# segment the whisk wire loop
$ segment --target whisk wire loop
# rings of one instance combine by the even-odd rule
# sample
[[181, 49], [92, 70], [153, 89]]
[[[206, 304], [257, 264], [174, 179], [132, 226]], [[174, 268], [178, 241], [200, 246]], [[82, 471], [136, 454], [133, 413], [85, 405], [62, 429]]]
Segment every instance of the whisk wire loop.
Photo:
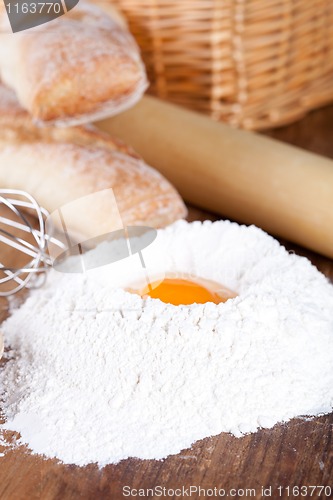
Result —
[[[4, 227], [0, 227], [0, 244], [13, 249], [31, 258], [31, 260], [20, 267], [16, 268], [12, 266], [8, 266], [0, 261], [0, 270], [2, 274], [0, 277], [0, 296], [7, 297], [26, 287], [31, 288], [40, 285], [41, 279], [37, 282], [36, 277], [38, 276], [44, 280], [46, 272], [52, 264], [52, 260], [47, 253], [47, 243], [50, 242], [64, 249], [63, 243], [50, 235], [46, 234], [45, 227], [45, 221], [49, 214], [47, 210], [40, 206], [36, 200], [28, 193], [22, 190], [10, 189], [0, 189], [0, 203], [9, 209], [14, 218], [7, 216], [0, 216], [0, 223]], [[28, 241], [18, 235], [11, 232], [11, 230], [21, 231], [32, 236], [33, 242]], [[28, 214], [23, 211], [31, 212], [37, 220], [37, 229], [29, 220]]]

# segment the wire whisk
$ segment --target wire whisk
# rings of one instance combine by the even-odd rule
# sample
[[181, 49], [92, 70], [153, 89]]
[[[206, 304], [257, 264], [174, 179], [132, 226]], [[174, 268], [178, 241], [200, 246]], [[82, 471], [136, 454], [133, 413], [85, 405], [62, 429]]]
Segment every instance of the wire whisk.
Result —
[[[60, 241], [46, 233], [45, 222], [49, 215], [48, 211], [39, 205], [37, 201], [26, 191], [11, 189], [0, 189], [0, 206], [2, 210], [0, 216], [0, 296], [7, 297], [16, 293], [24, 288], [36, 288], [44, 283], [47, 271], [52, 265], [52, 261], [47, 251], [47, 244], [52, 243], [65, 250], [65, 245]], [[4, 256], [17, 262], [21, 261], [23, 256], [25, 256], [24, 262], [17, 267], [9, 266], [2, 262]], [[36, 225], [31, 222], [32, 216], [34, 216]], [[16, 252], [21, 253], [19, 257]]]

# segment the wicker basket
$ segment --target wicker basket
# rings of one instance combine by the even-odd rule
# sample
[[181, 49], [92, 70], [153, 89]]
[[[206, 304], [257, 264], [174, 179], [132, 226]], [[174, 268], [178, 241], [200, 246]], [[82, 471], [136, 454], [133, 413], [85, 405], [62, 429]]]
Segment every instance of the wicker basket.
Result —
[[298, 119], [309, 110], [333, 100], [333, 0], [113, 0], [127, 17], [132, 31], [140, 45], [151, 83], [151, 93], [163, 98], [210, 114], [213, 118], [249, 129], [262, 129], [287, 123]]

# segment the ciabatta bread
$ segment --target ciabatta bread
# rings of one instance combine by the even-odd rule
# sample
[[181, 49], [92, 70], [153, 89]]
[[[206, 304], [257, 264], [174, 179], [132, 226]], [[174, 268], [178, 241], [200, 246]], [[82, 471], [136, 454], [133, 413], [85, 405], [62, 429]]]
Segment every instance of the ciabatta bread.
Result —
[[[40, 204], [51, 212], [76, 199], [112, 187], [123, 225], [142, 225], [154, 227], [162, 227], [186, 215], [186, 210], [182, 200], [176, 191], [162, 175], [148, 166], [128, 147], [91, 127], [60, 128], [35, 126], [27, 112], [18, 105], [12, 91], [0, 85], [0, 184], [3, 188], [22, 189], [34, 196]], [[91, 234], [91, 228], [101, 235], [109, 231], [112, 217], [103, 203], [93, 204], [88, 216], [78, 212], [71, 214], [71, 229], [82, 236]], [[115, 220], [115, 229], [119, 228]]]
[[109, 9], [107, 13], [96, 5], [80, 0], [79, 4], [66, 14], [46, 24], [18, 33], [12, 34], [4, 5], [0, 1], [0, 77], [5, 84], [14, 90], [21, 105], [37, 120], [62, 125], [76, 125], [118, 113], [134, 104], [143, 94], [147, 86], [146, 74], [136, 43], [124, 25], [119, 16]]

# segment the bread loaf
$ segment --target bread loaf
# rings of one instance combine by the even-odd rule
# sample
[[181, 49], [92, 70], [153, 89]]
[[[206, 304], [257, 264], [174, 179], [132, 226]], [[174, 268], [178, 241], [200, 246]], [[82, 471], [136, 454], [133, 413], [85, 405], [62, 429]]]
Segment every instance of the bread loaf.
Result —
[[[144, 225], [154, 227], [164, 226], [186, 215], [186, 210], [182, 200], [176, 191], [162, 175], [145, 164], [131, 149], [90, 126], [67, 128], [40, 127], [33, 124], [29, 115], [17, 103], [12, 91], [0, 85], [0, 184], [3, 188], [22, 189], [34, 196], [40, 204], [51, 212], [76, 199], [112, 187], [123, 225]], [[83, 236], [91, 234], [91, 227], [100, 235], [109, 231], [111, 215], [102, 203], [91, 206], [90, 214], [71, 213], [72, 230]]]
[[14, 90], [21, 105], [31, 114], [34, 119], [58, 125], [76, 125], [118, 113], [134, 104], [143, 94], [147, 86], [145, 71], [136, 43], [117, 14], [109, 8], [106, 12], [97, 6], [82, 0], [76, 7], [64, 15], [46, 24], [18, 33], [12, 34], [6, 10], [0, 2], [0, 77], [5, 84]]

